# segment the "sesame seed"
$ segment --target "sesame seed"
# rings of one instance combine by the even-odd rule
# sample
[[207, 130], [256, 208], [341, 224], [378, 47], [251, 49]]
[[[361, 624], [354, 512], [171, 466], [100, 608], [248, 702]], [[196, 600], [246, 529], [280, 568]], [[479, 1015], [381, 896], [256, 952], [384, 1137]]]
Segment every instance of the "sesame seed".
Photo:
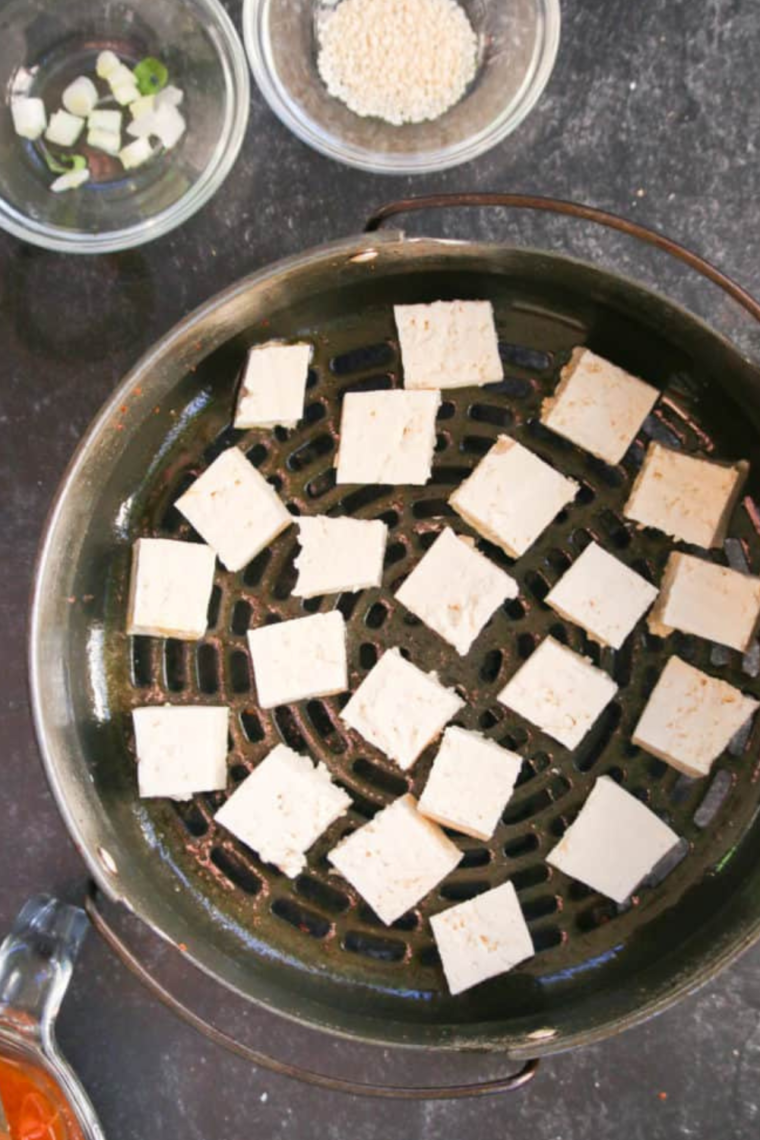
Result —
[[335, 10], [323, 18], [319, 28], [318, 68], [330, 94], [339, 99], [358, 115], [378, 117], [395, 125], [436, 119], [462, 98], [477, 69], [477, 39], [465, 12], [455, 0], [342, 0]]

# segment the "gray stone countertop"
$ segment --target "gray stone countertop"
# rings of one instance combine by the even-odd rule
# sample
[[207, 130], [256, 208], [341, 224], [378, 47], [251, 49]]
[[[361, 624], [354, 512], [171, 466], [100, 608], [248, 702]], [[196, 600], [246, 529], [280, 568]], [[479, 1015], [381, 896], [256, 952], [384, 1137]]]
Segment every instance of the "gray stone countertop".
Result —
[[[237, 165], [216, 198], [180, 230], [147, 247], [117, 255], [74, 259], [25, 246], [0, 233], [0, 523], [2, 538], [0, 617], [3, 686], [0, 719], [3, 744], [2, 831], [0, 838], [0, 930], [29, 894], [42, 889], [77, 898], [84, 873], [46, 787], [30, 722], [25, 673], [25, 624], [34, 557], [47, 506], [77, 439], [120, 376], [152, 342], [204, 299], [257, 266], [360, 229], [367, 212], [389, 198], [435, 190], [502, 188], [577, 198], [634, 217], [681, 239], [760, 294], [760, 228], [758, 224], [760, 89], [755, 81], [760, 30], [760, 6], [752, 0], [564, 0], [563, 36], [556, 70], [536, 110], [510, 139], [475, 163], [434, 177], [391, 179], [356, 173], [313, 153], [285, 131], [254, 89], [248, 133]], [[760, 946], [700, 993], [657, 1020], [604, 1044], [549, 1060], [529, 1089], [512, 1097], [460, 1104], [384, 1105], [320, 1093], [254, 1069], [209, 1044], [156, 1004], [91, 935], [59, 1023], [62, 1046], [81, 1075], [112, 1140], [321, 1136], [362, 1140], [459, 1140], [464, 1135], [546, 1140], [756, 1137], [760, 1128]], [[548, 244], [641, 276], [699, 309], [760, 355], [760, 335], [712, 293], [688, 281], [686, 273], [585, 227], [499, 216], [446, 218], [444, 233]], [[311, 1059], [340, 1066], [342, 1043], [320, 1042]], [[275, 1023], [267, 1043], [288, 1049], [288, 1027]], [[378, 1057], [378, 1074], [392, 1075], [392, 1058]], [[239, 2], [228, 4], [239, 27]]]

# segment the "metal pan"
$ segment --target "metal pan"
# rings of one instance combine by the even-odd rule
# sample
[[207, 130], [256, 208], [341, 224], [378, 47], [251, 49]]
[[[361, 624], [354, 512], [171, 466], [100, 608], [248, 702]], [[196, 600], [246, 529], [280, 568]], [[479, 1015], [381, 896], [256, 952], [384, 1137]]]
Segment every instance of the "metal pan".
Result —
[[[545, 593], [592, 536], [658, 581], [671, 543], [653, 532], [636, 532], [620, 512], [649, 438], [720, 459], [748, 458], [754, 467], [719, 558], [760, 571], [760, 370], [727, 341], [677, 305], [628, 280], [567, 257], [495, 244], [458, 243], [373, 232], [316, 249], [252, 275], [201, 307], [144, 356], [103, 408], [74, 457], [52, 510], [40, 554], [31, 623], [31, 682], [36, 725], [47, 774], [66, 823], [98, 885], [226, 987], [300, 1022], [383, 1045], [496, 1050], [520, 1060], [598, 1040], [666, 1008], [735, 958], [760, 934], [760, 852], [758, 732], [734, 742], [710, 780], [690, 781], [630, 744], [631, 729], [666, 658], [672, 651], [752, 692], [760, 661], [683, 636], [664, 643], [640, 629], [619, 653], [600, 649], [544, 606]], [[328, 867], [324, 855], [341, 835], [408, 788], [421, 789], [431, 755], [406, 775], [341, 724], [339, 697], [268, 712], [258, 709], [245, 646], [245, 629], [272, 614], [287, 616], [339, 605], [349, 622], [352, 688], [387, 645], [403, 643], [417, 663], [459, 687], [470, 702], [461, 720], [525, 755], [523, 779], [491, 843], [459, 838], [466, 858], [441, 889], [388, 930]], [[140, 534], [190, 537], [172, 503], [198, 472], [231, 443], [242, 447], [297, 513], [333, 512], [385, 518], [391, 529], [383, 590], [302, 603], [291, 597], [296, 536], [288, 532], [238, 575], [218, 569], [210, 632], [197, 646], [124, 635], [131, 542]], [[292, 883], [216, 826], [211, 816], [223, 795], [198, 796], [188, 805], [138, 800], [128, 714], [135, 705], [163, 701], [228, 703], [233, 711], [228, 784], [231, 790], [278, 739], [322, 759], [354, 797], [354, 810], [318, 842], [305, 873]], [[511, 570], [520, 581], [520, 597], [498, 613], [464, 663], [393, 603], [393, 589], [450, 515], [445, 500], [501, 431], [513, 434], [583, 484], [578, 500]], [[391, 303], [456, 297], [493, 301], [507, 378], [496, 390], [445, 392], [433, 478], [425, 488], [336, 488], [333, 467], [342, 393], [400, 384]], [[611, 773], [684, 836], [679, 855], [625, 910], [552, 871], [544, 861], [601, 773]], [[662, 388], [665, 397], [619, 467], [609, 468], [540, 428], [536, 413], [573, 346], [583, 342]], [[548, 631], [600, 662], [621, 686], [618, 696], [574, 755], [498, 705], [494, 694]], [[447, 994], [426, 917], [509, 878], [518, 890], [539, 953], [517, 970], [454, 999]], [[295, 430], [236, 432], [229, 427], [236, 375], [249, 343], [295, 335], [316, 345], [304, 422]], [[658, 245], [707, 276], [760, 320], [759, 304], [715, 268], [661, 236], [587, 207], [519, 196], [467, 195], [453, 204], [521, 206], [586, 218]], [[375, 216], [370, 229], [401, 209], [444, 204], [428, 199], [398, 204]]]

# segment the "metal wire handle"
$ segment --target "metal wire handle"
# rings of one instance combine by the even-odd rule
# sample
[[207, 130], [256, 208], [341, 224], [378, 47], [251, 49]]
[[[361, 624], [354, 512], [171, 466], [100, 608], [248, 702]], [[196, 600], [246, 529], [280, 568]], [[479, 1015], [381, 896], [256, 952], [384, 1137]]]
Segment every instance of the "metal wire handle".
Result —
[[491, 192], [469, 192], [413, 197], [388, 203], [374, 212], [365, 224], [364, 231], [370, 233], [379, 230], [386, 221], [400, 214], [417, 211], [471, 207], [500, 207], [541, 211], [588, 221], [638, 239], [644, 243], [660, 249], [684, 263], [724, 291], [760, 323], [760, 303], [744, 288], [710, 262], [664, 234], [613, 213], [573, 201], [532, 195]]
[[92, 924], [118, 959], [143, 983], [150, 993], [184, 1021], [212, 1041], [245, 1060], [278, 1075], [298, 1080], [309, 1085], [330, 1091], [365, 1097], [414, 1101], [427, 1100], [461, 1100], [515, 1091], [531, 1081], [539, 1067], [539, 1059], [528, 1060], [519, 1071], [504, 1077], [470, 1084], [443, 1086], [404, 1086], [375, 1084], [336, 1077], [280, 1060], [242, 1043], [185, 1005], [182, 1000], [166, 989], [140, 961], [112, 926], [99, 905], [100, 892], [94, 881], [90, 881], [85, 902], [85, 909]]

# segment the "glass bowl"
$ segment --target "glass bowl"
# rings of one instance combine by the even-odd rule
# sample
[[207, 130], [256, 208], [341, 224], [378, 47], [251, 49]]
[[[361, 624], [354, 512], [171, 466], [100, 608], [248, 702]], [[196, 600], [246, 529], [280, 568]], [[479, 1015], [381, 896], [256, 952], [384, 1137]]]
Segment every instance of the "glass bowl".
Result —
[[[187, 220], [215, 193], [232, 167], [241, 146], [249, 111], [249, 80], [244, 53], [233, 24], [217, 0], [51, 0], [11, 0], [0, 7], [0, 225], [19, 238], [50, 249], [78, 253], [99, 253], [132, 247], [157, 238]], [[40, 145], [15, 135], [10, 111], [11, 91], [23, 68], [34, 74], [27, 95], [43, 97], [48, 115], [61, 106], [61, 91], [79, 74], [94, 76], [96, 56], [105, 48], [114, 51], [130, 66], [147, 56], [159, 57], [168, 67], [169, 81], [184, 90], [183, 112], [188, 128], [177, 146], [132, 171], [125, 171], [119, 162], [97, 151], [89, 152], [91, 179], [81, 187], [57, 195], [48, 189], [55, 176], [47, 167]], [[79, 142], [73, 149], [86, 151]]]
[[269, 105], [287, 127], [311, 147], [345, 164], [376, 173], [409, 174], [437, 171], [471, 160], [497, 144], [516, 128], [536, 103], [551, 75], [559, 45], [560, 21], [559, 0], [460, 0], [477, 35], [479, 48], [478, 71], [469, 89], [457, 104], [435, 121], [394, 126], [376, 118], [358, 116], [328, 92], [317, 70], [318, 25], [335, 9], [335, 0], [243, 0], [243, 35], [253, 75]]

